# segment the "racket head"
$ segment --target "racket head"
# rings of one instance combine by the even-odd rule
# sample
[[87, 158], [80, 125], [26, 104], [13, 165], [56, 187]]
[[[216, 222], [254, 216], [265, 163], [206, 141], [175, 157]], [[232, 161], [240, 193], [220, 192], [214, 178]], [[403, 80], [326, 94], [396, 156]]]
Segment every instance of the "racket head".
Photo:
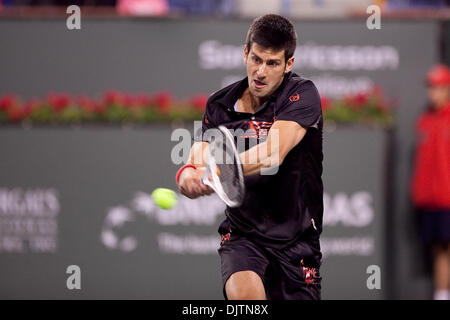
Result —
[[244, 178], [242, 166], [239, 155], [234, 140], [233, 136], [229, 130], [223, 126], [219, 126], [215, 134], [211, 136], [211, 140], [208, 146], [206, 161], [206, 170], [202, 180], [204, 184], [210, 186], [229, 207], [238, 207], [242, 204], [245, 194]]

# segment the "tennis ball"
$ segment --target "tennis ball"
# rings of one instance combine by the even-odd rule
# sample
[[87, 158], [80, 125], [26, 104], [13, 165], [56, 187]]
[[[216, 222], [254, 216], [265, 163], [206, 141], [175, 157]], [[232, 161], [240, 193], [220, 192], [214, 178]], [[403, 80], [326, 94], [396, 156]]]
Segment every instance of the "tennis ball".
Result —
[[154, 203], [160, 207], [160, 208], [165, 210], [170, 209], [174, 206], [175, 206], [177, 202], [177, 198], [175, 192], [170, 189], [164, 188], [157, 188], [152, 192], [151, 196]]

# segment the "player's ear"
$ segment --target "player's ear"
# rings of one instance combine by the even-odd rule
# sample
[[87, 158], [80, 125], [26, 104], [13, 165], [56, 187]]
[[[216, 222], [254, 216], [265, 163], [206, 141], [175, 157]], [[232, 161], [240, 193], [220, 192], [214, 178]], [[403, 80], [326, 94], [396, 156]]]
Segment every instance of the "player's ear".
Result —
[[245, 63], [247, 62], [247, 58], [248, 56], [249, 50], [246, 44], [244, 47], [244, 52], [243, 56], [244, 62]]
[[294, 56], [293, 56], [287, 60], [285, 69], [285, 73], [287, 73], [291, 71], [293, 67], [294, 63]]

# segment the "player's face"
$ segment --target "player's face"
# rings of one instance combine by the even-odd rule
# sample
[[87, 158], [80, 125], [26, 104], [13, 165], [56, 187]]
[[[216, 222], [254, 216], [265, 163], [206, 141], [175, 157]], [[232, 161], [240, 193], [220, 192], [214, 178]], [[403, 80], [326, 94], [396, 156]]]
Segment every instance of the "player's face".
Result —
[[250, 93], [256, 98], [261, 99], [267, 98], [279, 87], [283, 80], [284, 74], [291, 71], [293, 65], [294, 57], [291, 57], [286, 63], [284, 55], [284, 49], [280, 51], [275, 51], [269, 48], [265, 48], [255, 43], [253, 43], [249, 51], [246, 46], [244, 50], [244, 61], [246, 65]]

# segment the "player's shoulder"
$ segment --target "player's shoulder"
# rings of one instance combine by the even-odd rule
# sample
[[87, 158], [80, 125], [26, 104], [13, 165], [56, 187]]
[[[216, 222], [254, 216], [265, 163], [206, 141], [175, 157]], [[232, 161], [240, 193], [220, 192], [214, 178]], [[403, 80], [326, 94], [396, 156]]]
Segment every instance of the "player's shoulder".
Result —
[[281, 103], [286, 100], [290, 100], [295, 99], [295, 95], [304, 95], [306, 92], [309, 97], [312, 94], [313, 97], [318, 97], [319, 95], [318, 91], [315, 85], [312, 80], [306, 78], [294, 73], [290, 73], [287, 78], [283, 86], [282, 91], [279, 96], [279, 99]]
[[285, 87], [288, 91], [297, 89], [298, 90], [304, 89], [303, 90], [312, 88], [317, 89], [315, 85], [312, 80], [301, 76], [295, 73], [291, 73], [288, 78], [287, 80], [286, 87]]
[[241, 83], [242, 80], [240, 80], [230, 84], [225, 87], [214, 92], [210, 95], [207, 101], [207, 103], [211, 105], [214, 104], [219, 101], [223, 98], [234, 88]]

